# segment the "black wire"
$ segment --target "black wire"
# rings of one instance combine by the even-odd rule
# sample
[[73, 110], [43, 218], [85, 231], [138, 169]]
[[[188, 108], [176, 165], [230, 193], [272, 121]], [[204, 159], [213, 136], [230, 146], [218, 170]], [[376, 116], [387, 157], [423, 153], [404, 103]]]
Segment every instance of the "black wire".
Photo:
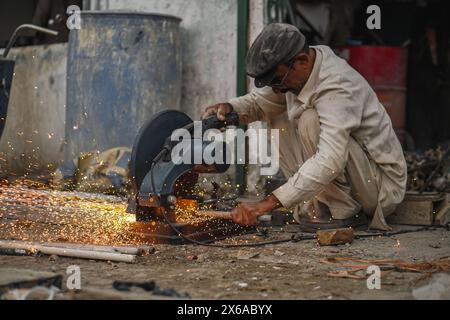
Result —
[[415, 229], [409, 230], [390, 231], [386, 232], [373, 233], [360, 235], [355, 235], [355, 239], [363, 238], [378, 237], [382, 236], [383, 237], [389, 237], [397, 235], [411, 233], [424, 231], [433, 230], [439, 228], [447, 228], [444, 226], [426, 226]]
[[[277, 240], [260, 242], [251, 244], [214, 244], [198, 241], [189, 237], [185, 235], [178, 229], [174, 225], [167, 216], [165, 208], [162, 211], [164, 219], [171, 228], [178, 236], [187, 241], [191, 243], [203, 246], [212, 247], [227, 248], [250, 247], [254, 247], [267, 245], [272, 244], [276, 244], [288, 242], [295, 242], [308, 239], [305, 237], [301, 238], [295, 235], [287, 239], [283, 239]], [[154, 194], [156, 191], [154, 181], [153, 169], [156, 164], [160, 159], [168, 150], [164, 149], [154, 158], [151, 164], [150, 173], [151, 184], [153, 189]], [[316, 237], [308, 238], [309, 239], [313, 239]]]

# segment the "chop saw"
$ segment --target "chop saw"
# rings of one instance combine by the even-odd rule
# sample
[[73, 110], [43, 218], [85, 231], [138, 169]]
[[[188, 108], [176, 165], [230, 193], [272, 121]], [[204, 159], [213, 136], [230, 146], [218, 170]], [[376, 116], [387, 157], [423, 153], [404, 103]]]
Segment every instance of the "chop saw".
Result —
[[[172, 223], [176, 223], [177, 218], [175, 209], [178, 203], [189, 200], [198, 204], [204, 202], [202, 198], [195, 195], [194, 187], [197, 182], [199, 173], [223, 173], [227, 171], [230, 165], [226, 161], [232, 151], [225, 141], [205, 141], [201, 138], [208, 129], [223, 129], [229, 126], [236, 126], [240, 123], [238, 113], [233, 112], [227, 115], [225, 121], [220, 121], [215, 115], [201, 122], [201, 137], [195, 135], [194, 121], [184, 113], [174, 110], [165, 110], [155, 114], [146, 122], [137, 135], [132, 152], [130, 166], [130, 176], [134, 194], [129, 202], [127, 212], [135, 214], [137, 221], [143, 221], [168, 220]], [[182, 141], [172, 141], [172, 133], [178, 129], [184, 129], [189, 132], [191, 138], [182, 142], [186, 147], [183, 151], [193, 156], [197, 154], [203, 155], [203, 151], [207, 148], [211, 150], [221, 150], [220, 156], [221, 160], [216, 163], [208, 164], [202, 159], [202, 164], [193, 160], [186, 163], [176, 163], [172, 158], [172, 150]], [[220, 211], [217, 211], [217, 217], [220, 217]]]

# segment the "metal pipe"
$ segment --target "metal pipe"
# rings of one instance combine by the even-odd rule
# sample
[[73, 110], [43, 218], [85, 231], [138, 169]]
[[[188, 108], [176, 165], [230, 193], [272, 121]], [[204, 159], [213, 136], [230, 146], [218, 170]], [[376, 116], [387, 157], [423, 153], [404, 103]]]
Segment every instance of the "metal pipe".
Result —
[[[237, 86], [236, 90], [237, 96], [244, 96], [247, 92], [247, 78], [245, 62], [247, 52], [249, 24], [249, 0], [238, 0], [237, 25], [238, 29], [237, 38]], [[245, 165], [237, 164], [235, 174], [236, 184], [239, 194], [242, 194], [245, 189], [246, 173]]]
[[45, 28], [30, 24], [24, 24], [22, 25], [21, 25], [16, 29], [12, 35], [10, 40], [6, 48], [3, 53], [3, 58], [6, 58], [9, 52], [13, 46], [19, 34], [19, 32], [25, 29], [30, 29], [35, 31], [38, 32], [46, 33], [57, 37], [58, 33], [59, 32]]
[[237, 51], [237, 95], [240, 96], [247, 94], [247, 77], [245, 65], [245, 61], [247, 52], [248, 30], [249, 6], [249, 0], [242, 0], [238, 2], [238, 18]]

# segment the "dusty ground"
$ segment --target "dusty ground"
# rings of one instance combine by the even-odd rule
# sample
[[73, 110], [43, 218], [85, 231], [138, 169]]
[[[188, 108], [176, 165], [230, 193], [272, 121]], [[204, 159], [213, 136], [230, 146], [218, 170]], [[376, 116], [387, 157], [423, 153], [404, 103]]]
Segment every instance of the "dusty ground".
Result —
[[[65, 274], [67, 267], [75, 264], [81, 266], [82, 288], [110, 288], [114, 280], [132, 281], [147, 281], [154, 280], [161, 288], [172, 288], [181, 293], [188, 293], [192, 298], [205, 299], [370, 299], [412, 299], [412, 290], [423, 274], [408, 272], [394, 272], [382, 278], [382, 290], [367, 290], [366, 280], [344, 279], [327, 276], [328, 272], [339, 270], [341, 265], [325, 264], [322, 261], [329, 257], [343, 256], [365, 259], [398, 259], [410, 261], [436, 260], [442, 257], [450, 256], [450, 232], [442, 229], [434, 231], [429, 231], [399, 235], [392, 238], [359, 239], [349, 246], [329, 247], [319, 247], [314, 240], [266, 246], [261, 248], [231, 249], [209, 248], [187, 245], [180, 246], [164, 245], [155, 245], [156, 252], [150, 256], [141, 258], [137, 264], [112, 263], [63, 258], [52, 261], [47, 257], [0, 257], [0, 267], [23, 268]], [[197, 256], [198, 260], [189, 260], [190, 256]]]
[[[148, 256], [139, 258], [138, 263], [134, 264], [103, 262], [65, 258], [0, 256], [0, 267], [31, 269], [38, 271], [51, 271], [66, 275], [67, 266], [80, 265], [83, 288], [110, 289], [114, 280], [145, 282], [154, 280], [160, 288], [172, 288], [181, 293], [188, 293], [193, 299], [412, 299], [412, 289], [431, 280], [423, 273], [400, 270], [382, 276], [380, 290], [371, 290], [367, 288], [365, 272], [356, 273], [361, 279], [340, 278], [332, 277], [330, 273], [349, 269], [338, 263], [330, 263], [327, 259], [341, 257], [348, 257], [365, 260], [381, 259], [400, 260], [411, 262], [434, 261], [450, 256], [450, 232], [443, 228], [432, 230], [397, 235], [390, 237], [373, 237], [355, 240], [352, 244], [334, 247], [320, 247], [314, 239], [253, 248], [237, 248], [229, 249], [205, 247], [190, 245], [154, 245], [155, 252]], [[236, 242], [243, 243], [247, 240], [251, 242], [290, 237], [296, 227], [292, 227], [286, 231], [269, 233], [269, 238], [248, 235], [235, 238]], [[0, 229], [0, 239], [21, 238], [5, 234], [9, 229], [8, 223], [4, 223]], [[365, 264], [353, 262], [352, 265]]]

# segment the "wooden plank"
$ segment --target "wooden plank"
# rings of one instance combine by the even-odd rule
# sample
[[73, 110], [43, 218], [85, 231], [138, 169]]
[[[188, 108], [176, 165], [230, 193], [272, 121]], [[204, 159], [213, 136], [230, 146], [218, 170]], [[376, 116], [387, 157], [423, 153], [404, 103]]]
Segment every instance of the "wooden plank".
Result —
[[434, 220], [433, 213], [433, 201], [410, 201], [406, 200], [398, 205], [395, 212], [391, 215], [387, 217], [387, 222], [395, 224], [418, 225], [432, 225]]
[[450, 194], [448, 194], [445, 200], [438, 204], [436, 208], [436, 212], [435, 223], [436, 225], [447, 226], [450, 222]]
[[387, 222], [395, 224], [416, 225], [424, 225], [426, 226], [435, 224], [436, 209], [445, 199], [445, 194], [439, 193], [431, 193], [407, 192], [407, 193], [403, 202], [397, 206], [396, 211], [391, 215], [387, 217]]

